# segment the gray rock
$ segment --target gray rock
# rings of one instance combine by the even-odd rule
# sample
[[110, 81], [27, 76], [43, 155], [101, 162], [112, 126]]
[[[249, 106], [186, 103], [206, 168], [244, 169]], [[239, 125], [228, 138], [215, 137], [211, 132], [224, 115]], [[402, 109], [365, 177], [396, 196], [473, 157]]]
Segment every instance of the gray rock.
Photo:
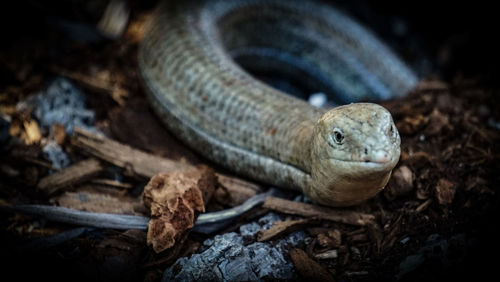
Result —
[[[164, 272], [162, 281], [189, 281], [198, 280], [205, 281], [209, 280], [230, 281], [251, 281], [285, 279], [291, 279], [296, 276], [293, 265], [284, 255], [288, 253], [288, 249], [299, 244], [306, 238], [306, 234], [301, 231], [293, 233], [274, 244], [267, 242], [255, 242], [257, 233], [261, 230], [270, 228], [275, 221], [281, 219], [277, 214], [269, 213], [257, 221], [240, 226], [240, 234], [233, 232], [215, 236], [214, 238], [205, 240], [200, 253], [193, 255], [189, 258], [181, 258]], [[247, 241], [255, 241], [252, 243], [245, 245]]]
[[93, 132], [97, 130], [93, 127], [95, 112], [86, 109], [85, 104], [85, 98], [82, 92], [67, 79], [62, 77], [58, 77], [50, 84], [47, 89], [33, 96], [18, 104], [18, 109], [22, 110], [33, 106], [33, 113], [39, 122], [41, 127], [49, 130], [54, 123], [58, 123], [64, 126], [68, 134], [72, 133], [74, 127], [80, 127]]
[[52, 141], [49, 141], [48, 143], [44, 145], [42, 149], [45, 159], [49, 160], [52, 164], [52, 166], [58, 169], [63, 169], [67, 167], [71, 164], [71, 162], [68, 156], [64, 151], [61, 146], [59, 146], [56, 142]]

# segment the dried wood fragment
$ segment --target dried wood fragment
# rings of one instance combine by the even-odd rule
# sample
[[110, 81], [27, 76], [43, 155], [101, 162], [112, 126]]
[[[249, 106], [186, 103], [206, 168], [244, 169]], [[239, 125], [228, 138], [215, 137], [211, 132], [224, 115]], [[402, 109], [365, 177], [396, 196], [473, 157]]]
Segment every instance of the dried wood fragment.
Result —
[[58, 123], [56, 123], [52, 125], [50, 133], [51, 135], [51, 139], [55, 141], [58, 145], [63, 145], [66, 139], [67, 135], [66, 136], [66, 131], [64, 126]]
[[440, 179], [435, 187], [434, 186], [436, 197], [440, 205], [447, 205], [451, 204], [454, 198], [456, 189], [454, 184], [446, 179]]
[[182, 161], [174, 161], [146, 153], [115, 141], [108, 138], [97, 135], [76, 127], [71, 141], [74, 146], [90, 154], [97, 158], [102, 159], [117, 166], [125, 169], [128, 174], [146, 178], [150, 178], [156, 174], [177, 171], [192, 168], [192, 166]]
[[270, 229], [265, 230], [261, 231], [258, 235], [258, 241], [261, 242], [265, 241], [270, 240], [278, 236], [297, 230], [310, 222], [310, 220], [306, 219], [297, 219], [299, 220], [276, 221]]
[[432, 199], [427, 199], [427, 200], [418, 206], [418, 207], [414, 210], [418, 213], [424, 210], [432, 203]]
[[147, 238], [148, 245], [152, 245], [154, 251], [158, 253], [170, 248], [179, 241], [183, 241], [188, 232], [194, 225], [195, 218], [198, 213], [205, 211], [205, 203], [209, 200], [215, 189], [217, 180], [215, 175], [212, 170], [204, 166], [188, 170], [171, 172], [155, 175], [146, 186], [143, 194], [144, 204], [151, 210], [151, 219], [149, 223]]
[[137, 211], [143, 210], [144, 208], [140, 199], [128, 197], [119, 197], [110, 195], [105, 193], [89, 192], [66, 192], [56, 198], [53, 200], [61, 206], [77, 210], [99, 213], [121, 214], [140, 215]]
[[290, 250], [290, 255], [293, 262], [297, 270], [304, 280], [313, 281], [334, 281], [333, 277], [318, 263], [309, 257], [303, 250], [296, 248]]
[[318, 234], [317, 237], [317, 241], [320, 246], [324, 248], [338, 248], [341, 244], [342, 242], [341, 237], [341, 232], [337, 229], [331, 229], [326, 232]]
[[122, 189], [130, 189], [134, 186], [131, 184], [109, 179], [92, 179], [90, 182], [94, 184], [95, 184], [112, 187]]
[[218, 174], [219, 188], [215, 192], [214, 196], [217, 201], [222, 204], [227, 205], [232, 207], [241, 204], [247, 200], [251, 197], [262, 192], [263, 190], [262, 186], [248, 181], [226, 175]]
[[312, 218], [323, 219], [353, 225], [363, 226], [374, 223], [375, 218], [372, 214], [367, 214], [351, 210], [341, 209], [335, 209], [314, 205], [296, 202], [274, 197], [268, 197], [262, 207], [284, 213], [302, 216]]
[[26, 134], [26, 138], [25, 141], [27, 145], [39, 143], [42, 137], [40, 129], [37, 122], [34, 120], [30, 120], [28, 121], [24, 121], [23, 123]]
[[86, 160], [78, 162], [63, 170], [57, 172], [51, 175], [46, 176], [40, 180], [37, 187], [41, 190], [50, 195], [63, 188], [84, 182], [93, 176], [96, 175], [103, 170], [103, 168], [98, 160], [91, 158]]
[[[186, 159], [174, 160], [150, 154], [102, 136], [97, 135], [80, 128], [75, 128], [73, 136], [71, 140], [72, 145], [82, 150], [95, 157], [103, 160], [123, 169], [130, 175], [149, 179], [156, 174], [193, 169], [194, 167]], [[218, 174], [216, 174], [225, 190], [218, 193], [228, 193], [223, 195], [219, 195], [220, 199], [225, 197], [225, 204], [232, 206], [240, 204], [255, 194], [262, 192], [262, 187], [256, 184], [235, 177]]]
[[316, 254], [313, 256], [317, 259], [322, 259], [326, 260], [330, 259], [334, 259], [338, 257], [338, 251], [335, 249], [331, 250], [330, 250], [320, 253]]

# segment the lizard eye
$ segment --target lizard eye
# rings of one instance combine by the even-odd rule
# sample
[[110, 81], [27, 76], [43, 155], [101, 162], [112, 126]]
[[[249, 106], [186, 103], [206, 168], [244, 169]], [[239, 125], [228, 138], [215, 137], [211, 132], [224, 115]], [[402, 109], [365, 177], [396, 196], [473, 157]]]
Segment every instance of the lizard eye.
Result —
[[344, 136], [341, 130], [337, 128], [334, 128], [333, 133], [333, 140], [336, 144], [341, 145], [343, 141], [344, 137]]

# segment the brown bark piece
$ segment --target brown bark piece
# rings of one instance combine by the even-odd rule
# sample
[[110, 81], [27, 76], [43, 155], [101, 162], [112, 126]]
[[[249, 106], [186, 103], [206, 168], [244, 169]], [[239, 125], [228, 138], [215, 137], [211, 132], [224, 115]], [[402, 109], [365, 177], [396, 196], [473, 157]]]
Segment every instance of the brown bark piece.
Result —
[[260, 185], [244, 180], [237, 178], [229, 176], [218, 174], [218, 179], [220, 186], [215, 192], [214, 196], [217, 201], [222, 204], [227, 205], [232, 207], [241, 204], [251, 197], [257, 195], [255, 194], [261, 193], [263, 189]]
[[27, 121], [23, 121], [25, 122], [23, 123], [26, 135], [26, 137], [25, 141], [27, 145], [36, 144], [40, 142], [42, 137], [41, 133], [40, 128], [35, 120], [31, 120]]
[[455, 185], [451, 182], [445, 179], [440, 179], [435, 187], [436, 196], [440, 205], [447, 205], [451, 204], [454, 198], [455, 192]]
[[182, 161], [175, 161], [149, 154], [112, 140], [108, 138], [96, 135], [81, 129], [75, 128], [72, 140], [71, 141], [74, 146], [100, 159], [102, 159], [119, 167], [123, 167], [132, 175], [137, 175], [146, 178], [151, 178], [156, 174], [170, 172], [192, 168], [192, 166]]
[[91, 158], [77, 163], [63, 170], [57, 172], [51, 175], [49, 175], [41, 179], [38, 184], [38, 189], [39, 189], [50, 195], [63, 188], [80, 183], [81, 183], [102, 171], [103, 168], [98, 160]]
[[303, 250], [296, 248], [290, 250], [290, 255], [293, 262], [297, 270], [304, 280], [313, 281], [334, 281], [333, 277], [318, 263], [309, 257]]
[[286, 233], [292, 232], [302, 227], [310, 221], [306, 219], [300, 219], [298, 220], [276, 221], [270, 229], [264, 230], [259, 233], [258, 237], [258, 241], [260, 242], [269, 240]]
[[142, 201], [139, 199], [127, 197], [118, 197], [103, 193], [91, 192], [66, 192], [53, 200], [61, 206], [77, 210], [81, 210], [91, 212], [102, 213], [125, 214], [141, 214], [136, 211], [143, 210]]
[[66, 139], [67, 134], [66, 133], [64, 126], [58, 123], [56, 123], [52, 125], [51, 130], [51, 139], [52, 139], [59, 145], [63, 145]]
[[318, 234], [317, 237], [318, 244], [322, 247], [327, 248], [338, 248], [341, 244], [342, 243], [341, 236], [341, 232], [337, 229], [334, 229], [330, 230], [326, 231], [328, 232]]
[[212, 170], [204, 166], [188, 170], [165, 173], [155, 175], [146, 186], [143, 194], [144, 204], [151, 210], [151, 220], [149, 224], [147, 238], [148, 245], [152, 245], [153, 249], [158, 253], [172, 247], [178, 241], [182, 241], [194, 224], [196, 213], [205, 211], [205, 204], [211, 196], [217, 183], [216, 176]]
[[367, 214], [351, 210], [347, 210], [335, 209], [314, 205], [296, 202], [274, 197], [268, 197], [262, 207], [284, 213], [319, 219], [323, 219], [353, 225], [363, 226], [374, 223], [375, 216]]

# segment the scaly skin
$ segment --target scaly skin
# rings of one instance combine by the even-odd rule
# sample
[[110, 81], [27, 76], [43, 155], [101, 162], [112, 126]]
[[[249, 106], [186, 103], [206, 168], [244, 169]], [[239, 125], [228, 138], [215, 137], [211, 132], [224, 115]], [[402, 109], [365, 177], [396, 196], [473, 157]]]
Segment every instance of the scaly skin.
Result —
[[[319, 203], [332, 206], [345, 206], [357, 204], [373, 196], [385, 186], [400, 155], [400, 139], [389, 112], [381, 106], [367, 103], [352, 104], [335, 108], [329, 111], [317, 108], [273, 88], [254, 78], [237, 65], [231, 57], [250, 59], [260, 66], [266, 65], [262, 58], [278, 58], [268, 65], [308, 79], [308, 85], [318, 85], [319, 90], [336, 94], [341, 102], [355, 101], [368, 98], [384, 99], [403, 95], [416, 84], [417, 79], [405, 65], [368, 31], [330, 6], [307, 1], [167, 1], [159, 5], [148, 23], [139, 53], [140, 72], [153, 108], [171, 131], [198, 152], [238, 174], [280, 187], [300, 190]], [[340, 131], [343, 138], [337, 144], [334, 137]]]

